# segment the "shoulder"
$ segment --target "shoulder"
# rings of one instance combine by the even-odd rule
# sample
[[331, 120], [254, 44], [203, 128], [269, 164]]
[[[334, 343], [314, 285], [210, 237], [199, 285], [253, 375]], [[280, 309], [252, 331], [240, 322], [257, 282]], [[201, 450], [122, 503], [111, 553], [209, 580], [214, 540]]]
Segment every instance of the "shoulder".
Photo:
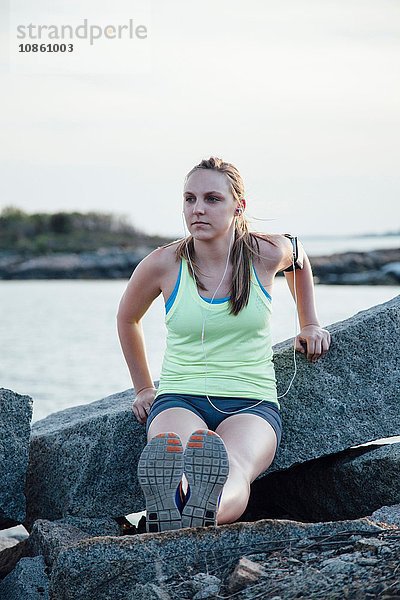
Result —
[[176, 251], [182, 240], [177, 240], [175, 241], [160, 247], [153, 251], [149, 256], [150, 260], [158, 267], [160, 274], [168, 273], [169, 270], [173, 269], [179, 261], [176, 254]]
[[273, 263], [275, 271], [278, 272], [290, 266], [292, 253], [292, 242], [283, 234], [273, 234], [257, 233], [256, 238], [259, 245], [261, 255]]

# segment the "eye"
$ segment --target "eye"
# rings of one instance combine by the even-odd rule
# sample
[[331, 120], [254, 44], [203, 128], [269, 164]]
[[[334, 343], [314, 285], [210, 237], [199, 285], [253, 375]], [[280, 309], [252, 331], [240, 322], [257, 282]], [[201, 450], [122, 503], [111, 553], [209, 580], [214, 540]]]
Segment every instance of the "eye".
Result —
[[213, 203], [220, 201], [220, 199], [216, 197], [210, 196], [208, 196], [207, 199]]
[[195, 199], [192, 197], [186, 197], [185, 200], [185, 202], [190, 202]]

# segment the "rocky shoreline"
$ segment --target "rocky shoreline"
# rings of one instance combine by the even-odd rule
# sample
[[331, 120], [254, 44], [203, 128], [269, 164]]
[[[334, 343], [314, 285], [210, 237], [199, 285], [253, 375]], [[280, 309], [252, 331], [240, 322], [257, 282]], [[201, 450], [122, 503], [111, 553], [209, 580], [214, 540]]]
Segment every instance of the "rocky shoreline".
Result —
[[[125, 250], [120, 248], [102, 249], [92, 252], [44, 255], [35, 257], [27, 257], [12, 252], [0, 253], [0, 280], [57, 279], [124, 279], [129, 278], [136, 265], [154, 248], [144, 246], [133, 250]], [[385, 249], [366, 252], [352, 252], [338, 253], [323, 257], [317, 256], [310, 258], [316, 283], [342, 285], [397, 285], [400, 281], [400, 249]]]
[[[330, 352], [314, 366], [299, 355], [298, 373], [290, 392], [282, 403], [283, 439], [271, 468], [254, 482], [247, 512], [235, 523], [214, 528], [191, 528], [147, 535], [128, 525], [123, 515], [143, 510], [144, 500], [136, 475], [136, 465], [145, 441], [145, 430], [131, 415], [132, 389], [92, 403], [55, 413], [31, 425], [32, 399], [1, 388], [0, 394], [0, 530], [22, 522], [30, 536], [0, 553], [0, 598], [14, 599], [91, 600], [177, 600], [217, 598], [289, 600], [293, 598], [341, 600], [393, 599], [400, 597], [400, 443], [358, 447], [377, 439], [400, 435], [399, 388], [400, 296], [331, 326], [332, 344]], [[274, 346], [274, 359], [278, 382], [284, 387], [292, 374], [292, 344], [290, 340]]]

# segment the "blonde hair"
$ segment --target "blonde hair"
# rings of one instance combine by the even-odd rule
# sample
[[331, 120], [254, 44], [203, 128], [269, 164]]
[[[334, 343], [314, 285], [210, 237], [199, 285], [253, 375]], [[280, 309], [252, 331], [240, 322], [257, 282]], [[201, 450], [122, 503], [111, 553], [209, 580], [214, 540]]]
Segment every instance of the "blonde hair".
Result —
[[[250, 293], [251, 269], [251, 260], [253, 256], [260, 256], [258, 239], [263, 239], [276, 246], [275, 242], [266, 234], [262, 234], [250, 231], [249, 224], [243, 210], [235, 219], [235, 226], [234, 240], [230, 254], [230, 260], [233, 266], [230, 300], [230, 314], [236, 315], [248, 304]], [[216, 157], [212, 157], [204, 159], [189, 171], [185, 178], [185, 183], [192, 173], [199, 169], [210, 169], [222, 173], [227, 177], [231, 193], [240, 206], [244, 197], [244, 186], [242, 178], [238, 170], [235, 166]], [[200, 272], [196, 260], [193, 235], [189, 235], [180, 242], [175, 250], [177, 259], [184, 258], [193, 265], [195, 281], [199, 289], [207, 290], [200, 279]], [[189, 273], [193, 276], [190, 268]]]

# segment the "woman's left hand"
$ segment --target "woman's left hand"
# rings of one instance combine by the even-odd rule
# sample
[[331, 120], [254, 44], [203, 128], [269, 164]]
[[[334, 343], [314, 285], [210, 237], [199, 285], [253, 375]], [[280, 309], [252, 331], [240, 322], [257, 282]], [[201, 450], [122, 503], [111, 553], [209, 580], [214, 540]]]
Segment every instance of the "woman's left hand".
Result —
[[300, 332], [296, 337], [296, 342], [295, 349], [303, 354], [307, 353], [307, 359], [311, 362], [315, 362], [326, 354], [329, 349], [331, 341], [331, 335], [327, 330], [315, 325], [309, 325], [302, 328]]

